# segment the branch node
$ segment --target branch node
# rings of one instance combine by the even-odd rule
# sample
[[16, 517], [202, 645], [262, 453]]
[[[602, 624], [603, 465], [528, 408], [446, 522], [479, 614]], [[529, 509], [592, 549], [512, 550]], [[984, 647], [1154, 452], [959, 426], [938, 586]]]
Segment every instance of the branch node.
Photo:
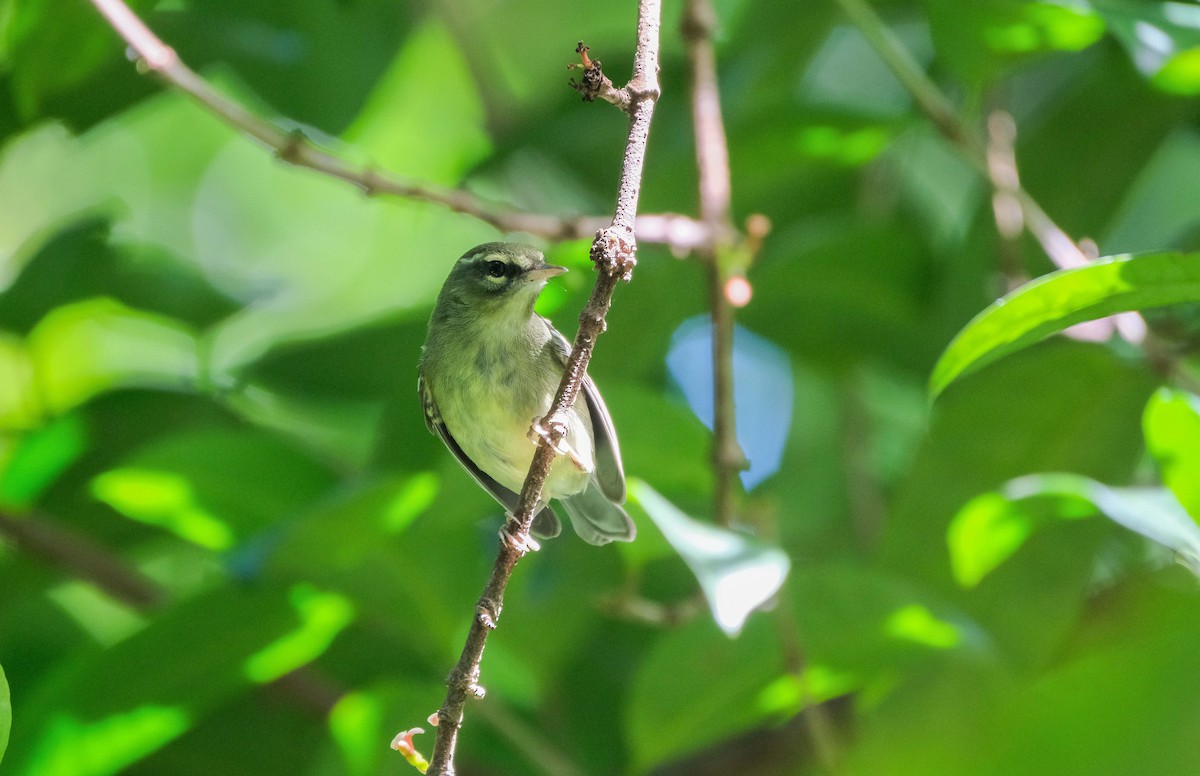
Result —
[[479, 621], [483, 626], [489, 630], [495, 630], [497, 626], [500, 612], [500, 607], [498, 603], [489, 598], [485, 597], [478, 602], [476, 609], [476, 614]]
[[578, 69], [582, 71], [581, 78], [578, 82], [571, 78], [568, 85], [581, 94], [584, 102], [591, 102], [599, 98], [611, 103], [626, 113], [630, 111], [632, 101], [629, 89], [617, 89], [602, 71], [602, 65], [599, 60], [590, 58], [588, 54], [589, 48], [580, 40], [575, 51], [581, 56], [581, 63], [570, 63], [567, 69]]
[[[447, 680], [447, 685], [451, 688], [456, 689], [468, 696], [483, 699], [487, 690], [478, 683], [479, 670], [477, 665], [471, 670], [465, 673], [460, 673], [457, 666]], [[438, 715], [439, 723], [438, 728], [442, 727], [442, 723], [448, 723], [456, 728], [461, 726], [462, 720], [462, 710], [460, 706], [457, 712], [458, 716], [456, 720], [443, 706]]]
[[286, 142], [276, 150], [276, 157], [286, 163], [295, 165], [300, 163], [305, 148], [308, 142], [307, 138], [300, 129], [294, 129], [287, 133], [287, 137]]
[[377, 196], [383, 192], [383, 182], [377, 168], [371, 166], [364, 168], [362, 173], [360, 185], [365, 196], [369, 197], [373, 197]]
[[617, 277], [627, 282], [631, 280], [633, 270], [636, 266], [636, 239], [632, 230], [621, 229], [619, 235], [613, 226], [598, 231], [591, 247], [590, 257], [600, 272]]
[[[540, 551], [540, 543], [530, 536], [528, 527], [523, 526], [521, 520], [514, 514], [509, 513], [505, 523], [497, 533], [502, 544], [516, 554], [519, 559], [530, 552]], [[480, 622], [488, 628], [488, 621], [481, 617]], [[496, 609], [496, 618], [492, 619], [493, 624], [491, 628], [495, 627], [495, 621], [500, 613]]]

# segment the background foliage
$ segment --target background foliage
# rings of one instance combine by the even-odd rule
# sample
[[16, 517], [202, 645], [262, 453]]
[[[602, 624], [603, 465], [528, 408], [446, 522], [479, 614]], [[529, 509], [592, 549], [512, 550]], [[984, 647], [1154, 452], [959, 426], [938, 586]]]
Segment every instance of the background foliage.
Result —
[[[641, 534], [633, 546], [596, 549], [565, 536], [521, 564], [483, 664], [487, 701], [469, 708], [460, 773], [1185, 773], [1200, 757], [1200, 596], [1196, 588], [1200, 400], [1194, 393], [1195, 308], [1157, 310], [1148, 346], [1055, 339], [1014, 352], [926, 399], [930, 373], [957, 331], [1012, 284], [1053, 269], [1034, 241], [998, 238], [988, 183], [919, 114], [906, 92], [834, 4], [722, 0], [718, 50], [738, 218], [763, 212], [775, 225], [749, 276], [755, 298], [739, 315], [737, 374], [741, 440], [751, 461], [741, 513], [758, 553], [786, 552], [792, 569], [774, 603], [730, 639], [707, 612], [661, 627], [618, 616], [630, 600], [693, 601], [697, 573], [672, 549], [701, 534], [709, 503], [703, 271], [645, 244], [633, 284], [620, 289], [592, 367], [620, 428]], [[494, 550], [498, 511], [424, 429], [415, 392], [415, 363], [433, 298], [452, 260], [474, 244], [503, 236], [480, 222], [422, 202], [367, 199], [348, 186], [283, 164], [185, 99], [136, 74], [116, 37], [83, 0], [6, 0], [0, 11], [0, 527], [0, 748], [11, 728], [6, 774], [366, 774], [407, 772], [387, 740], [436, 709]], [[141, 0], [148, 24], [223, 91], [346, 156], [541, 212], [602, 214], [611, 209], [626, 123], [616, 110], [580, 104], [562, 69], [582, 36], [617, 81], [631, 58], [633, 3]], [[1067, 233], [1094, 238], [1102, 254], [1200, 248], [1200, 5], [1126, 0], [898, 0], [878, 4], [892, 31], [950, 94], [972, 128], [997, 108], [1015, 117], [1022, 182]], [[696, 187], [678, 3], [667, 4], [661, 100], [651, 141], [642, 211], [695, 211]], [[546, 297], [546, 309], [567, 331], [590, 286], [585, 243], [546, 246], [575, 270]], [[1166, 258], [1153, 283], [1183, 284], [1187, 259]]]

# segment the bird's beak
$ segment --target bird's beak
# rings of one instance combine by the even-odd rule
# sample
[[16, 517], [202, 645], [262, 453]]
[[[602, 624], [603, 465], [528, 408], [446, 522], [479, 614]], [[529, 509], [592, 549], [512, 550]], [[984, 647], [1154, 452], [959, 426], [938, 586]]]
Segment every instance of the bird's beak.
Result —
[[535, 281], [544, 280], [568, 272], [567, 268], [555, 265], [544, 265], [544, 266], [526, 271], [525, 276], [526, 280]]

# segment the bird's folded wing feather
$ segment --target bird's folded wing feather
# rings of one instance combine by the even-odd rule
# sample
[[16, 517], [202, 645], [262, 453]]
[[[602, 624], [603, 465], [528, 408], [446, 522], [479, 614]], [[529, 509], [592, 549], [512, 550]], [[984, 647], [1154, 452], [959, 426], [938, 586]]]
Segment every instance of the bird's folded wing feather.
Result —
[[[588, 409], [592, 425], [595, 446], [596, 478], [602, 491], [609, 500], [619, 504], [625, 501], [626, 487], [620, 450], [611, 416], [596, 386], [590, 377], [585, 375], [582, 385], [582, 393]], [[571, 343], [546, 320], [542, 319], [551, 333], [555, 351], [561, 366], [565, 368], [571, 349]]]
[[430, 432], [438, 436], [453, 454], [459, 463], [478, 483], [511, 512], [516, 508], [519, 498], [517, 494], [501, 485], [480, 469], [465, 453], [443, 423], [435, 400], [425, 383], [423, 377], [418, 377], [418, 386], [426, 425]]

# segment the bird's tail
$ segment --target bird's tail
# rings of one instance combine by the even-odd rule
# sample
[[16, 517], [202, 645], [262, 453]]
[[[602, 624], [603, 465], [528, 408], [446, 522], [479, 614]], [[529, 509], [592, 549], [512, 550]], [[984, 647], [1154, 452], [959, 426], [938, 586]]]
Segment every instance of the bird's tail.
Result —
[[586, 542], [593, 545], [603, 545], [613, 541], [632, 541], [636, 535], [636, 527], [631, 519], [621, 506], [610, 501], [603, 493], [598, 484], [593, 480], [584, 491], [569, 498], [560, 499], [577, 534]]

